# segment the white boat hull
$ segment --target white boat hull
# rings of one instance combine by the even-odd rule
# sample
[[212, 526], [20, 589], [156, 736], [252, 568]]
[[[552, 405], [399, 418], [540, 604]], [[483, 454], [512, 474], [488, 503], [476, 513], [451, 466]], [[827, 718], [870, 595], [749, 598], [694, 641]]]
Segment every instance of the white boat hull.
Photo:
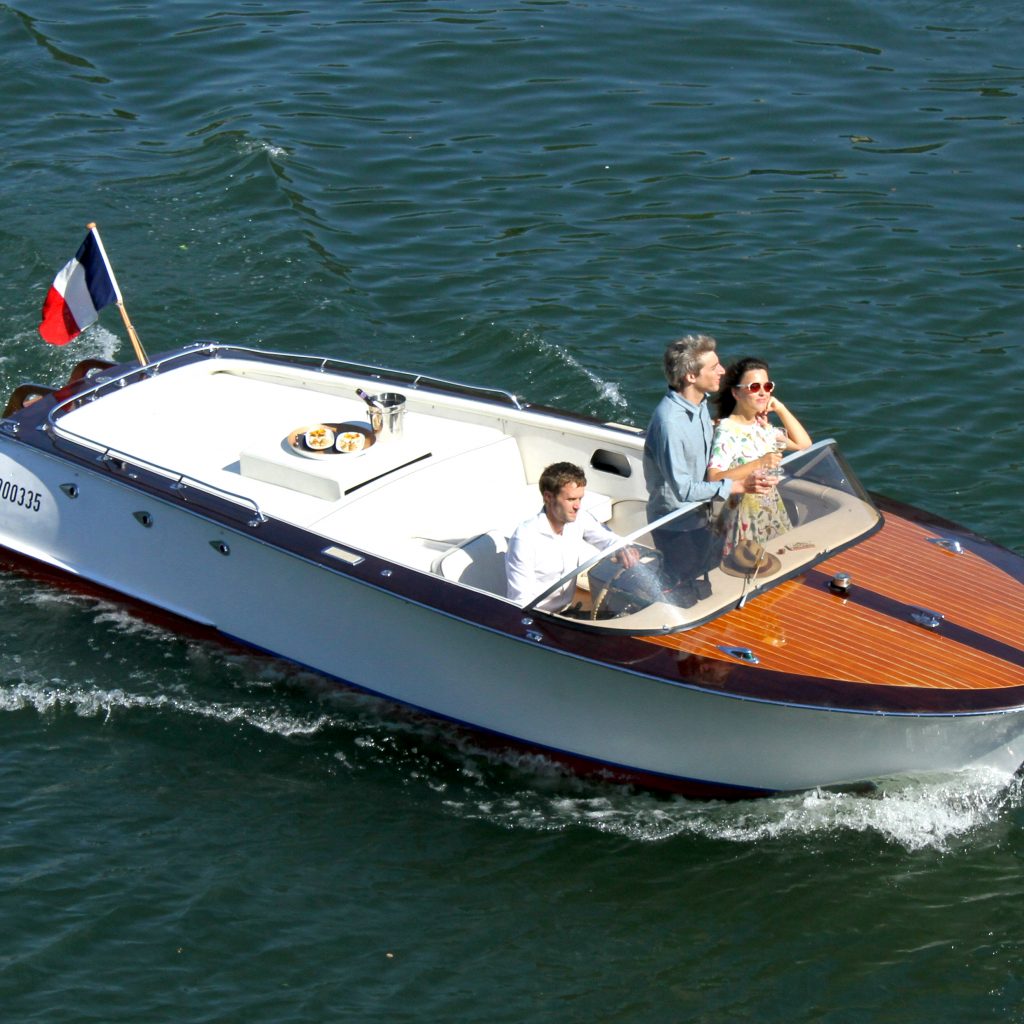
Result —
[[506, 634], [393, 593], [387, 576], [357, 579], [262, 541], [259, 530], [229, 528], [190, 509], [135, 490], [110, 470], [87, 471], [1, 437], [0, 478], [17, 488], [17, 498], [0, 503], [0, 544], [13, 551], [369, 691], [468, 726], [612, 773], [670, 786], [694, 783], [756, 791], [784, 791], [852, 783], [893, 774], [949, 771], [978, 765], [1011, 772], [1024, 760], [1024, 720], [1020, 711], [946, 715], [860, 713], [741, 698], [607, 664], [556, 649], [542, 624], [521, 621]]

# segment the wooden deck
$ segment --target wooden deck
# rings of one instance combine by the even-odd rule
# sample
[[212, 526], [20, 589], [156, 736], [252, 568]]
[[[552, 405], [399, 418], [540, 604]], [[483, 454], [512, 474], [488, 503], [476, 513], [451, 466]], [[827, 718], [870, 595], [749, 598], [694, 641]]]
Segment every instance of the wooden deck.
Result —
[[[648, 642], [718, 660], [731, 661], [718, 645], [743, 646], [753, 649], [764, 669], [879, 685], [955, 689], [1005, 688], [1024, 685], [1024, 587], [966, 547], [964, 554], [954, 554], [928, 541], [937, 533], [891, 515], [882, 530], [860, 544], [720, 618], [688, 632], [648, 638]], [[937, 630], [907, 624], [913, 608], [925, 608], [946, 616]], [[830, 592], [827, 580], [840, 569], [854, 578], [849, 601]]]

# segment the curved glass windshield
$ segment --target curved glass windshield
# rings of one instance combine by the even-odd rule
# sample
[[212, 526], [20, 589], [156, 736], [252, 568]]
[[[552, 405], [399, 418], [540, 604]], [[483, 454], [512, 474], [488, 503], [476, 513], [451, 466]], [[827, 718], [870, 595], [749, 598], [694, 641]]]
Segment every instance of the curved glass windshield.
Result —
[[[557, 582], [526, 608], [537, 614], [548, 614], [586, 628], [633, 633], [663, 633], [687, 629], [739, 605], [873, 532], [881, 523], [881, 516], [832, 441], [822, 441], [806, 450], [789, 455], [782, 463], [783, 477], [768, 495], [743, 495], [731, 499], [687, 506], [633, 532], [614, 547], [602, 551]], [[552, 613], [538, 612], [535, 606], [547, 596], [563, 589], [574, 597], [566, 609]]]

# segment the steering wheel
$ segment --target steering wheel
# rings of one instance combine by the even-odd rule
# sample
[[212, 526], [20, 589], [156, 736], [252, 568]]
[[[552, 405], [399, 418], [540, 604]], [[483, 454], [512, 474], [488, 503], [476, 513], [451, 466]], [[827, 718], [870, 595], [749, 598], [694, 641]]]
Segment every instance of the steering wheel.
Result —
[[[590, 617], [591, 621], [597, 620], [608, 597], [613, 591], [618, 591], [631, 599], [651, 603], [661, 598], [662, 594], [661, 584], [658, 580], [661, 564], [661, 553], [656, 551], [650, 551], [641, 556], [638, 562], [631, 566], [621, 566], [593, 596]], [[626, 614], [624, 610], [617, 614]]]

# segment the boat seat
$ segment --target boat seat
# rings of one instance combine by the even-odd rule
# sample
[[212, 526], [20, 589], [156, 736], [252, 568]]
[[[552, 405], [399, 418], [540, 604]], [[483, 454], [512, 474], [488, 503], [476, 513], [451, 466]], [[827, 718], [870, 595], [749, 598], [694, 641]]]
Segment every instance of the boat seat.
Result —
[[506, 594], [505, 559], [509, 538], [503, 531], [489, 531], [451, 549], [437, 560], [434, 570], [446, 579], [502, 596]]

